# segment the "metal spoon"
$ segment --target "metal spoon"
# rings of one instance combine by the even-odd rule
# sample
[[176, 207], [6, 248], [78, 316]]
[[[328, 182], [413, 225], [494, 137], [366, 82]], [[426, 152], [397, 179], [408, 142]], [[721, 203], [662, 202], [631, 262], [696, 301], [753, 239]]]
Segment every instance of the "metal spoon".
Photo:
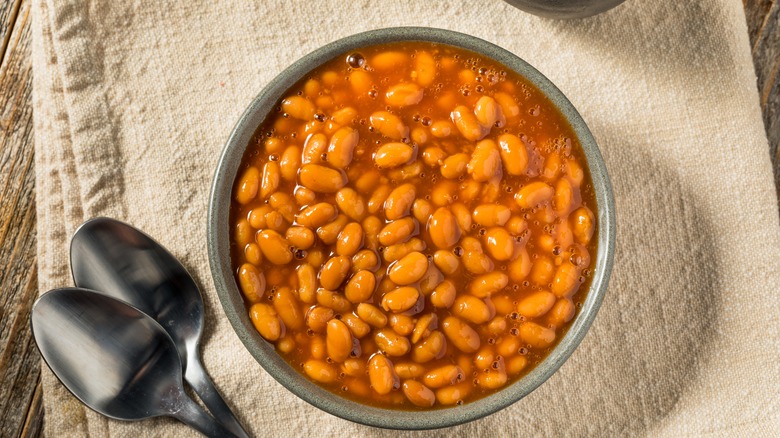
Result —
[[128, 224], [110, 218], [96, 218], [86, 222], [79, 227], [72, 238], [70, 250], [71, 269], [76, 286], [96, 290], [131, 304], [159, 322], [174, 341], [184, 368], [184, 379], [189, 383], [217, 420], [237, 436], [244, 438], [249, 436], [220, 395], [203, 367], [199, 352], [199, 345], [203, 324], [203, 299], [192, 277], [175, 257], [149, 236]]
[[184, 392], [180, 359], [171, 338], [156, 321], [128, 304], [92, 291], [76, 288], [55, 289], [41, 296], [33, 305], [31, 319], [33, 335], [44, 359], [54, 373], [70, 392], [92, 409], [104, 415], [121, 420], [138, 420], [160, 416], [172, 416], [210, 437], [233, 436], [230, 432], [212, 418]]

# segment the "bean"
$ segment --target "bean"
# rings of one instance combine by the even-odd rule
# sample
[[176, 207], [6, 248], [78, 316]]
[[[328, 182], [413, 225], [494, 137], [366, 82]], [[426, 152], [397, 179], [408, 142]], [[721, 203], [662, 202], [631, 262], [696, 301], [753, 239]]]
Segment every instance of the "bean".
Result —
[[281, 171], [278, 163], [274, 161], [270, 161], [264, 165], [261, 180], [259, 198], [261, 199], [265, 199], [278, 188], [281, 175]]
[[395, 284], [402, 285], [408, 285], [417, 282], [425, 273], [428, 267], [428, 260], [426, 256], [420, 252], [415, 251], [407, 255], [401, 259], [393, 263], [388, 270], [388, 276]]
[[424, 163], [429, 166], [433, 167], [441, 165], [443, 161], [447, 158], [447, 154], [444, 150], [437, 146], [426, 147], [422, 152], [422, 158]]
[[440, 138], [444, 138], [449, 137], [455, 128], [452, 123], [446, 120], [437, 120], [431, 124], [430, 128], [430, 132], [433, 137]]
[[382, 307], [387, 311], [399, 313], [405, 312], [415, 307], [420, 299], [420, 292], [414, 287], [410, 287], [400, 287], [384, 295], [381, 301]]
[[277, 290], [273, 301], [273, 305], [279, 317], [288, 329], [299, 330], [305, 326], [304, 320], [304, 316], [297, 298], [290, 288], [282, 287]]
[[347, 183], [346, 175], [341, 171], [316, 164], [307, 164], [300, 169], [299, 176], [299, 180], [302, 185], [318, 193], [335, 193]]
[[346, 278], [349, 273], [351, 262], [350, 258], [342, 255], [330, 258], [322, 268], [319, 273], [319, 280], [323, 288], [331, 290], [336, 290]]
[[525, 220], [518, 216], [511, 216], [506, 224], [506, 229], [512, 234], [516, 235], [521, 235], [524, 231], [528, 229], [528, 225]]
[[329, 223], [318, 228], [316, 233], [320, 240], [327, 245], [331, 245], [335, 243], [339, 235], [349, 222], [349, 218], [345, 215], [339, 214], [336, 219]]
[[357, 110], [352, 107], [345, 107], [332, 113], [331, 120], [332, 120], [340, 125], [348, 125], [352, 123], [358, 116]]
[[349, 82], [351, 87], [353, 91], [356, 95], [364, 95], [368, 93], [371, 89], [373, 85], [372, 77], [370, 73], [360, 69], [354, 69], [349, 75]]
[[484, 301], [472, 295], [460, 295], [455, 300], [453, 304], [452, 311], [454, 315], [466, 320], [475, 324], [481, 324], [490, 320], [494, 315]]
[[260, 185], [260, 171], [255, 166], [251, 166], [246, 169], [239, 179], [235, 196], [237, 202], [243, 205], [247, 204], [253, 200], [257, 195]]
[[568, 297], [576, 291], [581, 283], [579, 279], [581, 271], [578, 267], [569, 263], [562, 263], [557, 269], [552, 281], [551, 291], [556, 297], [561, 298]]
[[443, 387], [436, 390], [436, 400], [443, 405], [454, 405], [464, 400], [471, 393], [473, 386], [472, 382], [467, 381], [457, 384]]
[[593, 235], [595, 228], [595, 218], [592, 212], [588, 208], [583, 206], [574, 211], [571, 216], [572, 218], [572, 231], [577, 242], [583, 245], [587, 245], [590, 241]]
[[378, 241], [384, 246], [388, 246], [407, 241], [412, 235], [417, 233], [418, 229], [417, 223], [412, 217], [405, 217], [400, 219], [392, 221], [383, 227], [379, 234]]
[[476, 275], [484, 274], [490, 272], [494, 269], [494, 262], [485, 254], [478, 251], [467, 251], [462, 255], [461, 260], [463, 265], [469, 273]]
[[479, 374], [477, 378], [477, 382], [480, 387], [486, 389], [497, 389], [503, 387], [506, 383], [508, 379], [507, 375], [505, 371], [488, 371]]
[[360, 339], [366, 336], [371, 331], [371, 327], [357, 316], [351, 313], [346, 314], [342, 315], [342, 321], [348, 326], [354, 337]]
[[428, 336], [433, 330], [437, 328], [438, 324], [438, 318], [436, 313], [429, 313], [419, 318], [415, 324], [412, 331], [411, 342], [416, 343], [423, 338]]
[[271, 230], [265, 230], [258, 232], [256, 236], [257, 242], [266, 259], [272, 263], [278, 265], [284, 265], [290, 262], [293, 256], [289, 249], [290, 245], [285, 238], [275, 231]]
[[317, 289], [316, 280], [317, 281], [315, 268], [311, 264], [305, 263], [296, 268], [296, 274], [298, 282], [298, 295], [300, 300], [308, 304], [313, 304], [316, 299], [316, 287]]
[[236, 242], [239, 247], [244, 247], [253, 241], [253, 237], [255, 232], [252, 228], [248, 220], [244, 219], [240, 219], [236, 224], [234, 238]]
[[481, 204], [474, 208], [473, 215], [474, 222], [485, 227], [502, 226], [506, 224], [511, 215], [510, 209], [505, 206], [496, 204]]
[[435, 265], [443, 274], [448, 275], [452, 275], [456, 272], [459, 267], [460, 263], [455, 255], [451, 251], [443, 250], [438, 250], [434, 253], [433, 260]]
[[283, 216], [278, 212], [272, 210], [265, 214], [264, 220], [266, 228], [278, 232], [283, 232], [286, 228]]
[[369, 300], [371, 296], [372, 296], [376, 286], [376, 279], [373, 273], [365, 269], [354, 274], [347, 283], [344, 292], [347, 299], [351, 302], [357, 304]]
[[542, 170], [542, 178], [546, 180], [551, 181], [557, 179], [560, 174], [562, 165], [561, 159], [559, 155], [555, 153], [551, 153], [547, 158], [544, 163]]
[[516, 375], [520, 373], [525, 367], [527, 363], [527, 360], [525, 356], [515, 356], [508, 359], [506, 365], [506, 371], [508, 375]]
[[[373, 113], [369, 118], [371, 126], [384, 136], [399, 141], [409, 137], [409, 129], [398, 116], [386, 111], [379, 111]], [[408, 159], [404, 161], [405, 163]]]
[[247, 261], [248, 262], [254, 265], [260, 265], [262, 262], [262, 253], [259, 247], [256, 243], [250, 243], [244, 246], [244, 254]]
[[344, 187], [337, 192], [335, 199], [339, 210], [353, 220], [358, 221], [362, 221], [366, 214], [366, 204], [360, 195], [354, 190], [348, 187]]
[[413, 404], [420, 407], [432, 407], [436, 399], [433, 391], [421, 383], [413, 380], [405, 380], [402, 386], [403, 392], [407, 399]]
[[423, 89], [414, 83], [402, 83], [389, 87], [389, 88], [385, 95], [385, 99], [386, 103], [392, 106], [400, 107], [414, 105], [418, 104], [422, 99], [424, 94]]
[[562, 248], [567, 248], [571, 247], [574, 243], [574, 238], [572, 230], [567, 221], [564, 221], [556, 225], [555, 239], [556, 243]]
[[502, 167], [500, 155], [498, 148], [493, 140], [486, 139], [479, 142], [476, 147], [469, 162], [467, 164], [467, 172], [475, 181], [482, 182], [492, 180], [497, 178], [501, 178], [502, 172]]
[[508, 272], [512, 281], [518, 283], [523, 281], [529, 274], [532, 268], [530, 257], [525, 247], [521, 247], [515, 259], [508, 264]]
[[330, 222], [337, 217], [337, 213], [336, 208], [331, 204], [323, 202], [302, 209], [295, 217], [296, 223], [302, 226], [310, 228], [317, 228]]
[[383, 222], [378, 217], [374, 216], [367, 216], [362, 222], [362, 226], [364, 230], [365, 236], [366, 241], [365, 246], [372, 249], [376, 250], [379, 245], [378, 238], [379, 233], [383, 226]]
[[568, 215], [573, 208], [575, 200], [575, 194], [571, 182], [565, 178], [560, 178], [555, 186], [555, 191], [552, 204], [556, 214], [561, 217]]
[[296, 202], [299, 206], [303, 206], [311, 204], [315, 202], [316, 198], [315, 192], [308, 188], [301, 186], [295, 187], [294, 196]]
[[392, 329], [382, 329], [376, 332], [374, 336], [374, 340], [381, 351], [390, 356], [402, 356], [409, 352], [411, 345], [406, 337], [398, 335]]
[[369, 359], [368, 368], [369, 379], [371, 386], [375, 392], [381, 395], [387, 394], [391, 391], [399, 386], [399, 380], [393, 368], [392, 362], [385, 356], [381, 354], [375, 354]]
[[420, 364], [413, 362], [398, 362], [394, 364], [394, 369], [397, 375], [402, 379], [412, 379], [417, 378], [421, 376], [425, 373], [425, 368]]
[[515, 239], [503, 228], [495, 227], [488, 230], [485, 235], [486, 244], [485, 245], [488, 253], [497, 261], [507, 261], [513, 256], [515, 248]]
[[334, 291], [322, 288], [319, 288], [316, 292], [316, 300], [319, 305], [330, 308], [339, 313], [347, 313], [352, 307], [351, 303], [342, 295]]
[[349, 357], [353, 344], [351, 332], [345, 323], [337, 319], [332, 319], [327, 323], [326, 336], [326, 344], [328, 355], [334, 362], [343, 362]]
[[470, 141], [477, 141], [482, 139], [489, 131], [482, 127], [474, 114], [466, 107], [461, 105], [456, 107], [451, 113], [451, 117], [453, 122], [463, 137]]
[[315, 236], [313, 231], [308, 228], [300, 226], [294, 226], [287, 229], [285, 237], [287, 241], [297, 248], [306, 250], [310, 248], [314, 243]]
[[580, 187], [582, 182], [584, 179], [584, 172], [581, 165], [577, 161], [572, 159], [573, 160], [566, 160], [565, 168], [565, 172], [574, 186], [576, 187]]
[[449, 280], [445, 280], [437, 286], [432, 292], [430, 297], [430, 301], [433, 306], [437, 308], [448, 308], [452, 306], [456, 297], [457, 292], [453, 283]]
[[250, 318], [255, 328], [263, 338], [270, 342], [273, 342], [279, 339], [283, 333], [283, 328], [275, 310], [270, 305], [262, 303], [254, 303], [249, 310]]
[[298, 170], [301, 164], [301, 149], [297, 146], [288, 146], [285, 150], [281, 157], [279, 164], [282, 178], [287, 181], [294, 181], [296, 178]]
[[327, 152], [328, 144], [327, 137], [321, 133], [309, 135], [304, 144], [301, 161], [303, 165], [318, 163], [323, 161], [323, 155]]
[[373, 193], [369, 199], [368, 204], [368, 209], [369, 213], [375, 213], [379, 211], [379, 209], [383, 208], [385, 201], [392, 191], [392, 187], [388, 183], [377, 188]]
[[520, 175], [524, 174], [528, 166], [528, 152], [524, 143], [520, 138], [512, 134], [502, 134], [498, 139], [500, 147], [500, 153], [504, 170], [510, 175]]
[[477, 277], [469, 283], [467, 288], [469, 293], [477, 297], [484, 298], [498, 292], [507, 286], [509, 279], [507, 275], [502, 272], [492, 272], [481, 275]]
[[388, 320], [389, 324], [394, 332], [399, 335], [405, 337], [411, 335], [414, 327], [414, 322], [411, 316], [403, 314], [396, 314], [394, 313], [389, 316]]
[[412, 72], [412, 78], [423, 87], [427, 87], [433, 84], [436, 77], [437, 70], [436, 69], [436, 62], [432, 55], [424, 51], [416, 52], [414, 63], [414, 69]]
[[480, 339], [478, 334], [474, 329], [457, 317], [449, 316], [442, 323], [441, 327], [449, 342], [461, 351], [465, 353], [473, 353], [480, 347]]
[[346, 388], [347, 392], [356, 396], [361, 397], [371, 397], [371, 390], [367, 381], [365, 381], [364, 375], [367, 373], [364, 371], [360, 377], [350, 377], [344, 378], [342, 383], [344, 388]]
[[465, 378], [463, 371], [459, 366], [455, 365], [449, 364], [431, 370], [424, 376], [423, 381], [428, 387], [435, 388], [439, 388], [457, 383], [461, 381]]
[[443, 177], [449, 179], [456, 179], [465, 173], [470, 159], [469, 155], [464, 153], [459, 153], [450, 156], [443, 160], [440, 169], [440, 171]]
[[475, 105], [474, 113], [480, 125], [484, 128], [489, 130], [495, 126], [495, 125], [503, 116], [501, 109], [497, 102], [492, 97], [486, 96], [482, 96]]
[[426, 225], [432, 213], [432, 208], [429, 202], [423, 199], [418, 198], [414, 202], [412, 206], [412, 214], [419, 223]]
[[537, 318], [547, 313], [552, 307], [555, 304], [556, 298], [551, 292], [545, 290], [541, 290], [532, 293], [523, 298], [518, 302], [517, 309], [519, 314], [527, 318]]
[[423, 145], [427, 142], [428, 138], [428, 134], [425, 129], [420, 127], [416, 127], [411, 130], [411, 138], [413, 142], [419, 145]]
[[519, 336], [522, 341], [536, 348], [547, 348], [554, 342], [556, 335], [555, 330], [541, 326], [532, 322], [525, 322], [519, 326]]
[[[496, 316], [489, 322], [487, 328], [489, 333], [497, 335], [504, 333], [507, 327], [507, 322], [504, 316]], [[501, 314], [506, 315], [507, 312], [500, 312], [496, 311]]]
[[416, 196], [416, 190], [414, 185], [410, 184], [402, 184], [391, 191], [384, 202], [384, 207], [385, 215], [388, 220], [396, 220], [409, 215], [409, 213]]
[[364, 321], [373, 327], [379, 329], [384, 328], [387, 324], [387, 316], [378, 308], [370, 304], [364, 302], [357, 305], [356, 311], [359, 317]]
[[325, 332], [327, 324], [335, 315], [334, 310], [328, 307], [316, 305], [309, 309], [306, 315], [305, 320], [307, 327], [316, 333], [320, 333]]
[[243, 294], [250, 303], [255, 303], [260, 301], [264, 297], [266, 286], [266, 280], [264, 275], [253, 264], [245, 263], [241, 265], [238, 271], [239, 284], [243, 293]]
[[386, 143], [377, 149], [374, 155], [374, 160], [376, 165], [381, 168], [387, 169], [397, 167], [407, 163], [413, 159], [414, 153], [413, 147], [404, 143]]
[[544, 255], [540, 255], [533, 264], [531, 268], [530, 277], [531, 281], [540, 286], [545, 286], [551, 282], [555, 273], [555, 267], [551, 257]]
[[520, 109], [514, 98], [507, 94], [502, 92], [494, 93], [494, 98], [498, 103], [501, 108], [503, 115], [508, 119], [513, 119], [520, 115]]
[[326, 384], [335, 382], [338, 378], [338, 372], [333, 366], [321, 360], [311, 359], [304, 362], [304, 371], [311, 379], [321, 383], [326, 383]]
[[369, 66], [380, 71], [391, 70], [407, 66], [409, 62], [408, 57], [404, 52], [392, 51], [385, 51], [374, 56], [369, 62]]
[[471, 213], [467, 207], [463, 203], [457, 202], [450, 206], [450, 210], [452, 211], [461, 230], [470, 230], [472, 225], [472, 220]]
[[379, 260], [377, 254], [373, 250], [369, 249], [362, 249], [352, 257], [352, 269], [356, 272], [361, 270], [374, 271], [378, 270], [379, 264]]
[[574, 304], [570, 298], [560, 298], [555, 303], [548, 314], [548, 321], [552, 326], [559, 327], [571, 320], [574, 316], [576, 310]]
[[276, 342], [276, 346], [279, 351], [283, 353], [288, 354], [294, 350], [296, 346], [296, 342], [290, 334], [286, 334], [285, 336], [281, 338]]
[[436, 210], [428, 222], [428, 231], [432, 242], [440, 249], [447, 249], [453, 246], [460, 238], [461, 232], [456, 219], [450, 210], [442, 207]]
[[454, 181], [444, 179], [436, 184], [431, 191], [430, 198], [433, 204], [439, 207], [443, 207], [452, 204], [457, 198], [458, 184]]
[[446, 352], [447, 348], [447, 342], [443, 333], [437, 330], [433, 330], [430, 335], [423, 339], [420, 343], [416, 344], [412, 350], [411, 356], [412, 360], [418, 363], [425, 363], [433, 360], [442, 358]]
[[533, 182], [524, 186], [515, 194], [514, 199], [520, 208], [529, 209], [535, 208], [542, 204], [548, 203], [552, 198], [554, 193], [554, 189], [548, 185], [542, 182]]
[[281, 107], [283, 112], [296, 119], [307, 121], [313, 119], [315, 112], [315, 107], [313, 103], [307, 99], [301, 96], [292, 96], [282, 100]]
[[336, 253], [343, 256], [347, 256], [351, 257], [361, 249], [363, 242], [363, 231], [361, 225], [355, 222], [353, 222], [346, 225], [339, 235], [336, 244]]
[[399, 260], [414, 251], [422, 251], [426, 249], [426, 244], [420, 239], [415, 237], [406, 242], [396, 244], [386, 247], [383, 253], [383, 257], [386, 262], [389, 263]]
[[428, 295], [444, 280], [443, 274], [433, 264], [427, 263], [427, 269], [419, 281], [419, 289], [423, 294]]
[[348, 358], [343, 362], [341, 366], [341, 370], [345, 375], [355, 377], [361, 376], [365, 374], [366, 370], [366, 363], [362, 359], [356, 358]]
[[323, 336], [316, 335], [312, 335], [309, 344], [311, 357], [315, 359], [321, 360], [326, 358], [327, 354], [327, 349], [325, 339]]
[[359, 139], [358, 131], [350, 127], [343, 127], [336, 131], [331, 138], [327, 151], [327, 162], [337, 168], [346, 168], [352, 161], [354, 150], [358, 143]]

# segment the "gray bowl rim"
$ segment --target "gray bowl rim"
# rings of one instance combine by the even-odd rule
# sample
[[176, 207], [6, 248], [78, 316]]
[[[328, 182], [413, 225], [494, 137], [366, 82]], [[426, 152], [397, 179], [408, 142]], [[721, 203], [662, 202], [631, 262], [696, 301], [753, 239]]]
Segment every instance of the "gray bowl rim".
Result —
[[[225, 312], [237, 335], [260, 365], [283, 386], [302, 399], [324, 411], [347, 420], [371, 426], [392, 429], [417, 430], [447, 427], [469, 422], [500, 411], [525, 397], [555, 373], [570, 356], [585, 336], [597, 313], [606, 292], [613, 263], [615, 240], [615, 206], [611, 185], [604, 162], [596, 142], [581, 116], [558, 88], [539, 71], [514, 54], [482, 39], [450, 30], [421, 27], [397, 27], [366, 31], [329, 43], [296, 61], [277, 76], [254, 98], [233, 129], [220, 156], [212, 184], [207, 222], [207, 240], [209, 261], [216, 289]], [[459, 47], [481, 54], [498, 62], [529, 80], [553, 103], [569, 122], [584, 151], [592, 179], [597, 204], [598, 226], [598, 249], [590, 289], [577, 317], [553, 351], [529, 373], [511, 385], [491, 395], [464, 405], [424, 411], [408, 411], [379, 408], [358, 403], [337, 395], [308, 380], [300, 371], [294, 369], [277, 354], [273, 346], [260, 337], [252, 325], [234, 278], [229, 249], [229, 211], [233, 184], [247, 145], [256, 130], [286, 92], [313, 69], [352, 50], [384, 43], [404, 41], [423, 41]]]

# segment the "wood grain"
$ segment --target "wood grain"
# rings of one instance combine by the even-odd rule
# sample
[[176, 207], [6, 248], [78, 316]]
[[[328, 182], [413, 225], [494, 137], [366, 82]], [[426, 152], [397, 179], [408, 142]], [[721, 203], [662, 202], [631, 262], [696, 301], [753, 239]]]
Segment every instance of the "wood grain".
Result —
[[[36, 249], [36, 236], [31, 95], [31, 72], [30, 0], [8, 0], [0, 3], [0, 38], [2, 45], [0, 54], [0, 183], [0, 437], [33, 437], [41, 435], [43, 420], [40, 381], [40, 358], [31, 338], [29, 316], [31, 306], [37, 294]], [[758, 81], [757, 85], [777, 184], [780, 186], [780, 8], [778, 0], [743, 0]]]
[[775, 179], [775, 187], [780, 198], [780, 0], [743, 0], [757, 79], [757, 85], [764, 123], [767, 133], [770, 154], [772, 161]]
[[0, 69], [0, 259], [3, 263], [0, 267], [0, 377], [0, 437], [38, 436], [41, 430], [42, 420], [40, 381], [40, 357], [32, 341], [29, 322], [30, 308], [37, 295], [36, 244], [36, 218], [35, 209], [31, 94], [32, 88], [30, 16], [30, 1], [7, 2], [0, 9], [0, 19], [3, 25], [3, 54]]

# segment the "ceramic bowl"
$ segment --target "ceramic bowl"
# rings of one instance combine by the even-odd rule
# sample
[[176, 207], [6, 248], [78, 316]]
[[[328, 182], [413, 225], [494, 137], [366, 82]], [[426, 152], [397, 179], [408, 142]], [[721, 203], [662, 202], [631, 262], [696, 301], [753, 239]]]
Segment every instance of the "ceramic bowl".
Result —
[[562, 19], [583, 18], [599, 14], [617, 6], [626, 0], [504, 0], [508, 3], [524, 11], [540, 16], [549, 18]]
[[[272, 80], [251, 103], [238, 121], [222, 151], [213, 181], [208, 214], [208, 251], [214, 282], [225, 313], [242, 342], [263, 368], [280, 383], [300, 398], [325, 411], [348, 420], [373, 426], [398, 429], [427, 429], [451, 426], [477, 419], [496, 412], [518, 401], [543, 383], [565, 362], [582, 340], [595, 317], [606, 291], [613, 260], [615, 232], [614, 202], [610, 182], [598, 147], [584, 121], [566, 97], [542, 74], [517, 56], [488, 42], [468, 35], [440, 29], [406, 27], [375, 30], [358, 34], [330, 43], [298, 60]], [[273, 345], [262, 339], [253, 326], [236, 283], [230, 257], [229, 212], [233, 184], [245, 150], [253, 134], [287, 91], [310, 71], [332, 59], [359, 48], [396, 41], [425, 41], [461, 47], [493, 59], [526, 78], [545, 94], [570, 123], [584, 150], [595, 190], [598, 216], [598, 248], [593, 270], [594, 276], [586, 299], [568, 331], [549, 355], [524, 377], [494, 394], [461, 406], [424, 411], [400, 411], [368, 406], [341, 397], [313, 383], [276, 353]]]

